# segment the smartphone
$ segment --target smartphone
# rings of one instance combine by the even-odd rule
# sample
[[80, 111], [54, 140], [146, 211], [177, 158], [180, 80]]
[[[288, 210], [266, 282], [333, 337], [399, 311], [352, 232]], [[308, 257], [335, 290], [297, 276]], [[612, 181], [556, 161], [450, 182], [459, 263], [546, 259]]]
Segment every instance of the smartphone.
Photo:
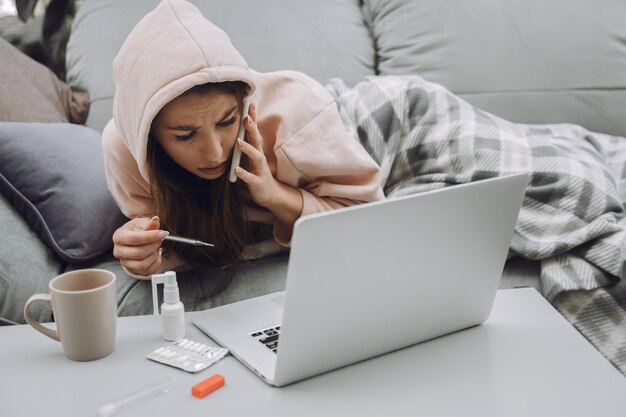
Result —
[[[236, 144], [233, 151], [232, 161], [229, 173], [229, 181], [233, 183], [237, 181], [237, 178], [235, 170], [240, 164], [241, 155], [241, 151]], [[245, 119], [248, 114], [249, 107], [250, 103], [250, 97], [246, 97], [243, 101], [243, 108], [240, 126], [237, 135], [237, 139], [244, 140], [245, 132], [245, 128], [244, 123]]]

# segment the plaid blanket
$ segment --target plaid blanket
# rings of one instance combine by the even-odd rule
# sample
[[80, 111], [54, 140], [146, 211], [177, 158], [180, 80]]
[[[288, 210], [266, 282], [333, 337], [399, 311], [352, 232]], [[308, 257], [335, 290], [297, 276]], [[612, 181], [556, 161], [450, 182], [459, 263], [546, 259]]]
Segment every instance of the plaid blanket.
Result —
[[[428, 82], [417, 76], [371, 77], [350, 89], [340, 79], [333, 79], [326, 87], [335, 99], [344, 125], [381, 166], [383, 190], [388, 197], [411, 194], [467, 182], [519, 172], [530, 172], [530, 178], [510, 248], [511, 254], [540, 262], [540, 280], [544, 296], [626, 375], [626, 297], [618, 291], [610, 292], [604, 288], [617, 285], [625, 271], [626, 251], [626, 139], [588, 131], [574, 124], [532, 125], [513, 123], [476, 108], [437, 84]], [[596, 306], [595, 315], [583, 306]]]

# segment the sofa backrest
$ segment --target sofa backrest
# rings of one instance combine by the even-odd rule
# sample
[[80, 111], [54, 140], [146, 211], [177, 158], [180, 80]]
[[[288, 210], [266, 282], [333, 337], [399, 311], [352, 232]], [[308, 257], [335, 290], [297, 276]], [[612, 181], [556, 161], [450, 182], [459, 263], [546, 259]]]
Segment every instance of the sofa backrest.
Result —
[[[357, 0], [262, 0], [192, 0], [207, 18], [228, 33], [233, 43], [247, 61], [249, 66], [257, 71], [298, 70], [306, 73], [322, 83], [333, 77], [340, 77], [352, 83], [375, 73], [374, 49]], [[87, 90], [91, 100], [91, 108], [86, 124], [101, 131], [111, 117], [114, 88], [112, 77], [112, 62], [129, 32], [144, 15], [156, 7], [160, 0], [83, 0], [74, 21], [67, 49], [67, 77], [70, 85]]]
[[[478, 107], [515, 122], [532, 123], [576, 123], [594, 131], [626, 136], [626, 26], [623, 22], [626, 11], [626, 1], [620, 0], [314, 0], [192, 0], [207, 17], [227, 32], [250, 66], [259, 71], [290, 69], [303, 71], [322, 83], [335, 76], [353, 83], [369, 75], [416, 74], [443, 85]], [[87, 125], [101, 130], [110, 117], [114, 90], [111, 72], [111, 63], [126, 36], [140, 18], [155, 7], [159, 0], [83, 0], [75, 20], [67, 50], [68, 81], [71, 85], [88, 90], [92, 101]]]
[[622, 0], [391, 0], [364, 0], [364, 14], [371, 27], [378, 58], [377, 70], [381, 75], [413, 73], [443, 85], [478, 107], [515, 122], [534, 123], [570, 122], [582, 125], [590, 130], [626, 137], [626, 1]]

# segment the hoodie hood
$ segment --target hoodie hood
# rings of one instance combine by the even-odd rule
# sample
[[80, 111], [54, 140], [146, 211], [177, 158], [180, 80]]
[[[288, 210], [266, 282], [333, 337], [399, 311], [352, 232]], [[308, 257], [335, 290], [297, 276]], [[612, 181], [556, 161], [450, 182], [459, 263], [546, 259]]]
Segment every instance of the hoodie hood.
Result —
[[113, 107], [113, 117], [127, 147], [137, 162], [141, 174], [147, 181], [148, 173], [146, 161], [148, 135], [153, 119], [166, 104], [193, 86], [210, 82], [242, 81], [249, 86], [248, 95], [252, 94], [255, 88], [253, 77], [246, 62], [232, 44], [227, 34], [204, 17], [196, 6], [182, 0], [162, 0], [154, 10], [141, 19], [128, 36], [113, 62], [113, 76], [115, 84], [115, 93]]

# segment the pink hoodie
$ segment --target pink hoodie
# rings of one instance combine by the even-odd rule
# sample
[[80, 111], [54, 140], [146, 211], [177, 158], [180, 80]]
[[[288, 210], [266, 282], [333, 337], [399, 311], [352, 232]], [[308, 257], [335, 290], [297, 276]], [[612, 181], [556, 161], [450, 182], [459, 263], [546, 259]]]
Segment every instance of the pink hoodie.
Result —
[[[114, 199], [127, 217], [150, 217], [156, 214], [155, 204], [150, 192], [146, 161], [148, 133], [153, 119], [164, 105], [193, 86], [209, 82], [240, 80], [248, 84], [257, 110], [257, 123], [264, 142], [264, 150], [272, 173], [278, 181], [300, 189], [304, 202], [302, 215], [385, 198], [380, 183], [380, 168], [355, 139], [349, 137], [341, 121], [334, 101], [323, 86], [302, 73], [290, 71], [259, 73], [251, 70], [223, 31], [207, 20], [195, 6], [182, 0], [163, 0], [156, 9], [146, 15], [130, 33], [114, 61], [115, 96], [112, 119], [103, 130], [103, 143], [107, 182]], [[246, 207], [249, 220], [274, 224], [274, 238], [283, 245], [288, 247], [291, 237], [291, 226], [279, 223], [270, 212], [259, 206]]]

